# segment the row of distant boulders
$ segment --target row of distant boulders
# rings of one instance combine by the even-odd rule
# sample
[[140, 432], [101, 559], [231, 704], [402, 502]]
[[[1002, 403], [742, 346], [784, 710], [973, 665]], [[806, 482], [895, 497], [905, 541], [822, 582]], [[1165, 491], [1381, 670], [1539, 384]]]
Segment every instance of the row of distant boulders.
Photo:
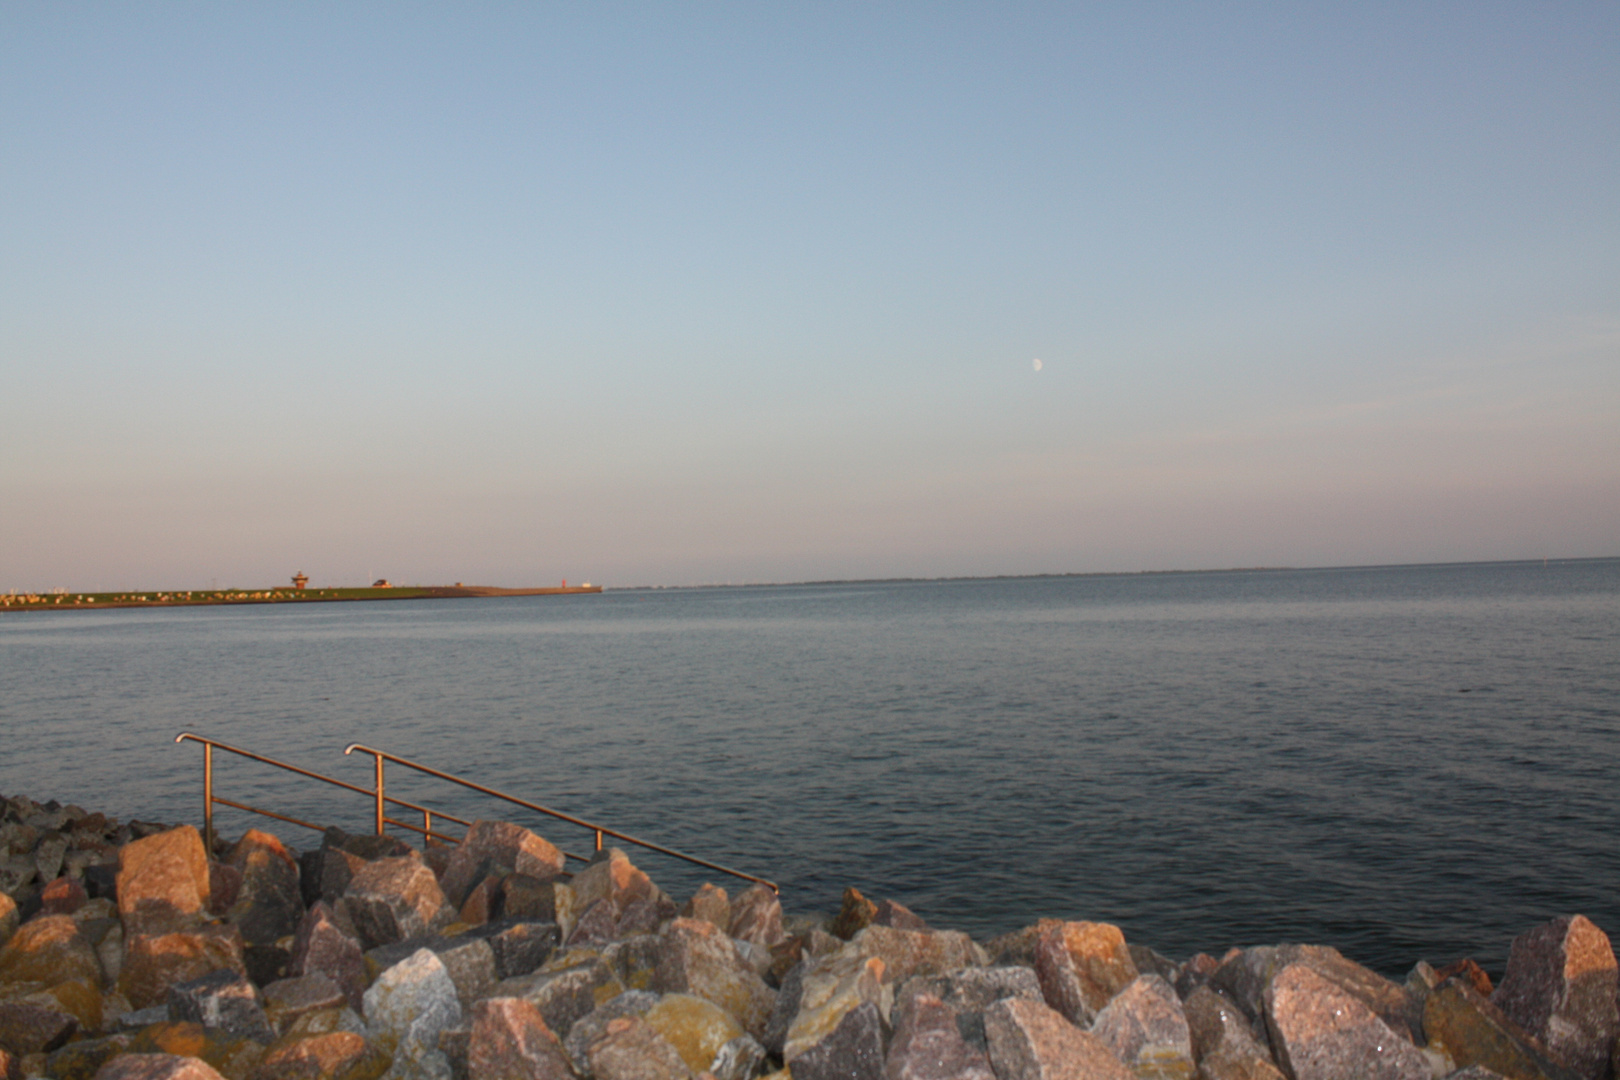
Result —
[[1104, 923], [1046, 920], [988, 942], [933, 928], [897, 902], [873, 903], [851, 888], [834, 919], [788, 918], [771, 888], [753, 884], [734, 895], [711, 883], [678, 905], [617, 849], [568, 874], [561, 851], [514, 823], [477, 822], [457, 846], [327, 832], [318, 847], [299, 854], [260, 830], [209, 853], [196, 829], [132, 823], [14, 796], [0, 810], [0, 1080], [205, 1080], [756, 1080], [1193, 1080], [1482, 1080], [1614, 1080], [1619, 1069], [1616, 959], [1606, 934], [1582, 916], [1559, 917], [1518, 937], [1500, 986], [1470, 961], [1416, 968], [1397, 984], [1320, 945], [1259, 946], [1173, 963]]

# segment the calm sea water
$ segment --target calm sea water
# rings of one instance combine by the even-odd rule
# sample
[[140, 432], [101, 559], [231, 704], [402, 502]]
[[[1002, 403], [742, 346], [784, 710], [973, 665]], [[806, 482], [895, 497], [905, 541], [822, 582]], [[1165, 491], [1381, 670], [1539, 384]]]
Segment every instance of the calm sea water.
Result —
[[[144, 819], [201, 821], [201, 748], [171, 742], [181, 729], [199, 732], [364, 785], [370, 762], [340, 752], [355, 739], [779, 881], [790, 911], [833, 911], [845, 884], [902, 901], [936, 925], [989, 936], [1046, 916], [1107, 920], [1172, 957], [1287, 939], [1326, 943], [1393, 975], [1416, 961], [1474, 956], [1499, 974], [1512, 936], [1557, 913], [1580, 911], [1620, 934], [1620, 561], [611, 592], [598, 596], [23, 614], [0, 616], [0, 788]], [[218, 794], [361, 831], [369, 822], [367, 800], [246, 762], [220, 760]], [[390, 787], [465, 816], [521, 816], [394, 768]], [[705, 877], [651, 855], [634, 858], [679, 898]], [[556, 823], [536, 826], [572, 851], [588, 851], [589, 838]], [[233, 810], [219, 824], [234, 836], [251, 822]], [[316, 834], [281, 828], [295, 845]]]

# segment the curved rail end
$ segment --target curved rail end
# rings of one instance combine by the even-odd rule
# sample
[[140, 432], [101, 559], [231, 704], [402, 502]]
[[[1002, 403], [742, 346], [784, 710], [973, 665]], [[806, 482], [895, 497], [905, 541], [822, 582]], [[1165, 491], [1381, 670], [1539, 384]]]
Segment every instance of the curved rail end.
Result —
[[359, 750], [370, 752], [369, 748], [358, 742], [347, 745], [343, 752], [346, 757], [354, 751]]
[[205, 741], [201, 737], [189, 732], [182, 732], [177, 734], [174, 740], [177, 744], [187, 739], [198, 741]]

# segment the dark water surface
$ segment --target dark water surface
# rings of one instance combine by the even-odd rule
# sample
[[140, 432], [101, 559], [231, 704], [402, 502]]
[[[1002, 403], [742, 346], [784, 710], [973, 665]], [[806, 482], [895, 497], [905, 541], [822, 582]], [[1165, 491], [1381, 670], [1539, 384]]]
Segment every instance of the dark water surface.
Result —
[[[370, 762], [340, 754], [355, 739], [780, 881], [790, 911], [834, 910], [843, 885], [903, 901], [935, 924], [988, 936], [1048, 916], [1109, 920], [1172, 957], [1287, 939], [1325, 943], [1386, 972], [1471, 954], [1499, 974], [1512, 936], [1557, 913], [1579, 911], [1620, 933], [1620, 561], [612, 592], [597, 596], [9, 614], [0, 619], [0, 789], [135, 818], [200, 821], [201, 748], [171, 741], [189, 729], [365, 785]], [[242, 761], [220, 761], [218, 794], [359, 830], [369, 822], [366, 800]], [[390, 786], [465, 816], [509, 816], [495, 804], [392, 770]], [[653, 855], [634, 858], [678, 898], [704, 879]], [[536, 827], [571, 850], [588, 851], [589, 839], [556, 823]], [[221, 831], [240, 833], [249, 818], [223, 810]], [[315, 835], [281, 828], [296, 845]]]

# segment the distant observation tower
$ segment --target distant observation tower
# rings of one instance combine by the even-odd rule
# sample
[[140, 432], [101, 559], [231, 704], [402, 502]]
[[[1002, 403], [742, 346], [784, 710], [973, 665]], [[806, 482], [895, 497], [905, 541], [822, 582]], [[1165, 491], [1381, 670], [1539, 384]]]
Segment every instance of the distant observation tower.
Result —
[[298, 571], [291, 579], [293, 585], [295, 589], [301, 591], [305, 589], [309, 580], [307, 576], [302, 571]]

